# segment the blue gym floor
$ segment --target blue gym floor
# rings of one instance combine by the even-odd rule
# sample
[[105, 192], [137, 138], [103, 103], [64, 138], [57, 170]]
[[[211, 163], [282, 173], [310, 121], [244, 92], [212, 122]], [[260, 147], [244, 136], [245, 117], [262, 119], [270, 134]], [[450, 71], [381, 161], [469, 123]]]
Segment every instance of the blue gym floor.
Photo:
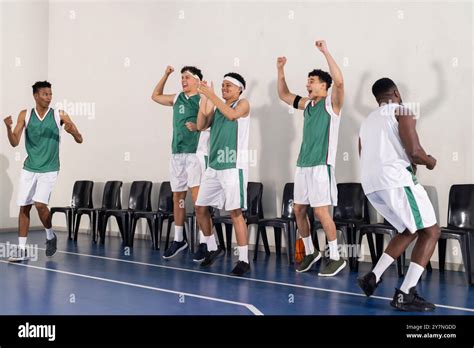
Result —
[[[221, 258], [210, 268], [202, 270], [187, 251], [170, 260], [165, 260], [161, 257], [164, 245], [160, 251], [152, 251], [149, 241], [136, 239], [131, 256], [123, 255], [120, 238], [108, 237], [105, 246], [93, 244], [89, 235], [80, 234], [77, 243], [67, 240], [67, 233], [58, 233], [58, 251], [51, 259], [44, 256], [45, 231], [30, 232], [28, 243], [38, 244], [39, 250], [38, 260], [17, 264], [0, 259], [0, 315], [59, 315], [68, 314], [156, 315], [407, 315], [393, 309], [389, 304], [395, 289], [401, 282], [393, 265], [388, 271], [374, 296], [370, 299], [363, 295], [356, 283], [357, 273], [349, 271], [348, 267], [336, 277], [324, 278], [316, 276], [320, 263], [307, 273], [299, 274], [287, 262], [285, 253], [280, 257], [260, 253], [257, 262], [251, 261], [252, 272], [246, 277], [241, 278], [228, 275], [237, 257], [229, 254]], [[435, 270], [424, 274], [418, 288], [421, 295], [437, 304], [437, 310], [423, 315], [474, 315], [474, 286], [468, 286], [463, 272], [446, 271], [443, 275]], [[0, 233], [0, 243], [17, 243], [16, 233]], [[364, 275], [370, 268], [370, 263], [360, 263], [359, 273]]]

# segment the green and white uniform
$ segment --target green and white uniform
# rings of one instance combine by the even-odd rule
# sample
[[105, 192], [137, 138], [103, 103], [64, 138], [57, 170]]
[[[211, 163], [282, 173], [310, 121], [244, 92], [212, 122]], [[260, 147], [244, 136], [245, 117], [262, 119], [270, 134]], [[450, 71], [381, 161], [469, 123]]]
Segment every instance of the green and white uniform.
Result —
[[[359, 135], [361, 143], [361, 184], [368, 199], [375, 209], [400, 232], [407, 230], [413, 233], [420, 229], [433, 226], [437, 222], [433, 207], [427, 193], [414, 174], [408, 157], [401, 141], [398, 128], [398, 122], [395, 116], [395, 110], [401, 108], [399, 104], [391, 103], [380, 107], [373, 111], [362, 124]], [[407, 115], [407, 111], [402, 109], [402, 114]]]
[[294, 203], [308, 205], [315, 207], [331, 205], [337, 206], [337, 187], [334, 170], [335, 166], [340, 118], [333, 110], [331, 100], [331, 95], [329, 93], [327, 97], [322, 99], [316, 103], [311, 100], [307, 101], [304, 112], [303, 138], [295, 172]]
[[202, 131], [201, 130], [200, 134], [198, 146], [196, 151], [196, 155], [200, 164], [201, 168], [201, 179], [202, 179], [206, 170], [208, 166], [209, 158], [209, 152], [210, 132], [210, 128], [207, 129]]
[[[210, 135], [209, 161], [208, 166], [201, 184], [196, 204], [200, 206], [211, 206], [228, 211], [238, 209], [246, 210], [247, 206], [248, 159], [248, 149], [249, 135], [250, 115], [232, 121], [225, 117], [218, 108], [216, 108], [211, 126]], [[234, 108], [238, 105], [239, 99], [230, 106]]]
[[59, 149], [61, 129], [59, 111], [51, 108], [47, 111], [43, 118], [40, 118], [36, 108], [26, 109], [25, 126], [25, 144], [27, 155], [20, 177], [19, 191], [17, 201], [17, 205], [22, 206], [30, 205], [37, 202], [48, 204], [52, 190], [57, 178], [60, 167], [59, 156]]
[[195, 187], [200, 185], [201, 177], [201, 167], [196, 152], [199, 144], [200, 132], [193, 132], [188, 130], [186, 126], [186, 122], [192, 122], [196, 124], [200, 101], [199, 94], [188, 96], [182, 92], [176, 94], [173, 104], [173, 126], [172, 155], [170, 161], [170, 183], [173, 192], [181, 192], [186, 191], [191, 187]]

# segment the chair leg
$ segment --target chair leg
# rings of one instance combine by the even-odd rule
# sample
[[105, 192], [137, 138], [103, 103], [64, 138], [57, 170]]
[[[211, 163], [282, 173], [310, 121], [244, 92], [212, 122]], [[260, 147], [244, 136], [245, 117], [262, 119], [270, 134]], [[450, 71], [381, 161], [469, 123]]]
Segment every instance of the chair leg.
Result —
[[432, 272], [433, 269], [430, 261], [429, 261], [426, 267], [426, 269], [428, 272]]
[[158, 216], [154, 219], [156, 219], [155, 223], [155, 227], [154, 231], [155, 235], [155, 249], [158, 250], [160, 249], [162, 240], [162, 234], [163, 218], [162, 216]]
[[97, 242], [97, 238], [98, 218], [98, 212], [94, 211], [92, 211], [91, 214], [91, 223], [92, 237], [93, 243], [95, 243]]
[[[314, 246], [316, 250], [320, 250], [320, 248], [318, 236], [318, 225], [314, 223], [312, 228], [310, 224], [310, 234], [312, 238], [313, 242], [313, 246]], [[295, 237], [296, 239], [296, 236]]]
[[440, 272], [444, 272], [445, 270], [445, 262], [446, 256], [447, 240], [445, 239], [439, 239], [438, 242], [438, 252], [439, 266], [439, 270]]
[[264, 247], [266, 255], [270, 255], [270, 251], [268, 239], [267, 234], [266, 227], [262, 226], [261, 228], [261, 232], [262, 240]]
[[[282, 229], [277, 227], [274, 227], [275, 243], [276, 254], [277, 256], [281, 256], [281, 243], [282, 233]], [[287, 232], [286, 228], [285, 231], [286, 232]]]
[[72, 215], [70, 210], [69, 210], [65, 213], [66, 217], [66, 221], [68, 233], [68, 239], [70, 240], [74, 239], [72, 237], [72, 227], [73, 229]]
[[154, 232], [155, 228], [155, 222], [153, 218], [146, 218], [148, 228], [150, 233], [152, 249], [155, 249], [155, 236]]
[[192, 255], [194, 252], [195, 247], [194, 247], [196, 239], [195, 234], [196, 236], [196, 227], [195, 216], [189, 216], [187, 219], [188, 227], [188, 231], [189, 231], [187, 236], [189, 244], [189, 251]]
[[218, 223], [216, 224], [214, 224], [214, 225], [219, 243], [219, 245], [225, 252], [226, 248], [223, 234], [222, 225], [223, 224]]
[[366, 236], [368, 241], [369, 249], [373, 266], [374, 268], [375, 266], [377, 261], [376, 257], [376, 253], [374, 244], [373, 235], [372, 233], [366, 233]]
[[471, 284], [472, 282], [471, 265], [471, 261], [469, 255], [469, 236], [465, 235], [462, 235], [461, 238], [460, 242], [462, 258], [468, 284]]
[[104, 212], [100, 218], [99, 216], [99, 226], [100, 244], [104, 245], [105, 243], [105, 239], [107, 224], [109, 217]]
[[174, 218], [173, 217], [169, 217], [168, 220], [167, 229], [165, 245], [165, 250], [167, 250], [169, 245], [171, 229], [172, 223], [174, 222]]
[[396, 262], [397, 272], [399, 277], [403, 277], [404, 271], [403, 272], [402, 259], [402, 255], [399, 255], [401, 256], [397, 258], [397, 264]]
[[377, 234], [375, 235], [376, 239], [376, 261], [377, 263], [383, 253], [384, 239], [384, 235], [382, 234]]
[[232, 249], [232, 233], [233, 225], [231, 224], [225, 224], [226, 236], [226, 245], [227, 253], [230, 254]]
[[136, 224], [137, 226], [138, 219], [132, 216], [130, 216], [129, 219], [130, 219], [129, 236], [128, 240], [130, 248], [131, 247], [133, 247], [134, 241], [134, 237], [136, 229]]
[[75, 224], [73, 232], [73, 240], [76, 241], [77, 241], [79, 228], [82, 215], [83, 214], [77, 214], [75, 221]]
[[[256, 238], [254, 254], [253, 260], [256, 261], [258, 256], [258, 250], [261, 230], [259, 225], [257, 228], [256, 234]], [[266, 227], [264, 226], [263, 226], [264, 228]]]
[[[294, 262], [292, 250], [292, 242], [291, 242], [293, 238], [296, 239], [296, 229], [291, 226], [288, 228], [286, 225], [284, 228], [284, 235], [285, 241], [287, 248], [287, 253], [288, 261], [289, 265], [295, 264], [294, 263]], [[295, 234], [294, 235], [294, 236], [291, 235]]]

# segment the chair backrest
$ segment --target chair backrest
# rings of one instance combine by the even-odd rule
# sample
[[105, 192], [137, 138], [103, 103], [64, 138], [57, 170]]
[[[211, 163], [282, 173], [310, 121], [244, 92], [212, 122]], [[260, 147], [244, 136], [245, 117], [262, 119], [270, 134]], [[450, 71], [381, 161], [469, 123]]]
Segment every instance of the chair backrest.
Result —
[[131, 186], [129, 200], [128, 208], [133, 210], [142, 211], [151, 211], [151, 199], [152, 181], [134, 181]]
[[263, 218], [263, 208], [262, 204], [263, 188], [263, 184], [256, 182], [248, 182], [247, 191], [247, 206], [246, 217], [254, 216], [253, 217]]
[[169, 180], [161, 183], [159, 192], [158, 201], [158, 211], [168, 213], [172, 213], [173, 211], [173, 195]]
[[76, 208], [93, 208], [93, 202], [92, 197], [93, 185], [94, 185], [93, 181], [81, 180], [83, 181], [77, 181], [74, 183], [72, 196], [71, 203], [71, 207]]
[[286, 183], [284, 187], [282, 200], [282, 204], [281, 217], [284, 218], [293, 219], [294, 217], [294, 209], [293, 205], [294, 197], [294, 183]]
[[334, 219], [338, 219], [340, 220], [345, 219], [362, 220], [366, 219], [369, 222], [368, 213], [366, 199], [364, 192], [360, 183], [341, 183], [337, 185], [338, 195], [338, 205], [334, 207], [333, 214]]
[[462, 185], [452, 185], [450, 189], [448, 208], [448, 227], [451, 227], [467, 229], [474, 229], [474, 184], [464, 184]]
[[122, 181], [107, 181], [104, 187], [102, 202], [102, 209], [121, 209], [121, 195]]

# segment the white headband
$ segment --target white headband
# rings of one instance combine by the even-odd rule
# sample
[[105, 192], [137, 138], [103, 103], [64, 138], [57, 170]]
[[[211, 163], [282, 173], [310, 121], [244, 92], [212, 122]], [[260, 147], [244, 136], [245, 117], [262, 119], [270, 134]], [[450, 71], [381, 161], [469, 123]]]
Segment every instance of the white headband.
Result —
[[182, 74], [187, 74], [196, 79], [199, 81], [201, 81], [201, 80], [198, 75], [193, 74], [189, 71], [187, 70]]
[[228, 76], [226, 76], [225, 78], [224, 76], [224, 81], [226, 80], [239, 87], [244, 91], [245, 89], [244, 85], [238, 80], [232, 77]]

